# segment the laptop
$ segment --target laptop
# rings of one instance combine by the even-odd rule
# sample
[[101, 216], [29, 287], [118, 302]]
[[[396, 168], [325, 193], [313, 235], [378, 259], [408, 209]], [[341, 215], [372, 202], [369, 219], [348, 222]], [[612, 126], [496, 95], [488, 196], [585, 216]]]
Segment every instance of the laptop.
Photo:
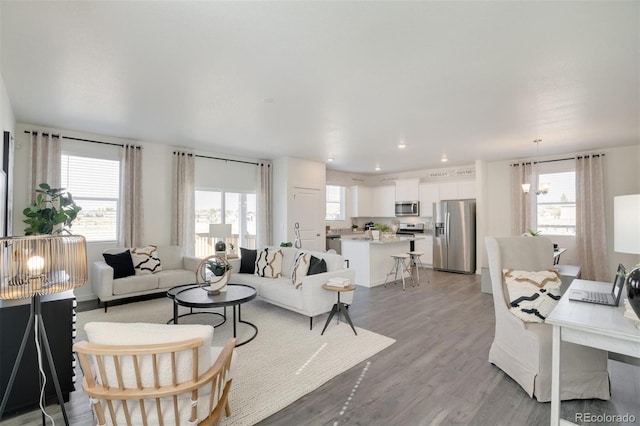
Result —
[[612, 306], [618, 307], [621, 296], [623, 286], [625, 282], [626, 271], [623, 265], [619, 264], [617, 272], [613, 282], [611, 293], [582, 290], [578, 290], [574, 289], [570, 291], [569, 300]]

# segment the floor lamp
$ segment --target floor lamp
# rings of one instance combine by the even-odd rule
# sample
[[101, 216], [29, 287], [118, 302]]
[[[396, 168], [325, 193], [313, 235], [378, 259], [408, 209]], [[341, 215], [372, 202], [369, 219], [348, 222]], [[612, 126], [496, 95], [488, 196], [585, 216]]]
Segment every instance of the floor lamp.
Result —
[[[640, 254], [640, 194], [630, 194], [632, 195], [614, 196], [614, 251], [619, 253]], [[630, 277], [636, 277], [640, 269], [640, 265], [636, 265], [628, 274], [627, 281], [628, 299], [635, 313], [640, 317], [640, 285]]]
[[[21, 343], [0, 407], [0, 420], [2, 417], [22, 360], [31, 329], [37, 337], [35, 344], [42, 346], [52, 375], [57, 397], [66, 425], [69, 425], [61, 390], [46, 332], [45, 323], [41, 314], [41, 296], [67, 291], [84, 285], [87, 281], [87, 267], [86, 242], [84, 236], [70, 235], [63, 236], [44, 235], [0, 238], [0, 300], [31, 298], [30, 316]], [[38, 363], [40, 370], [42, 366], [42, 356], [38, 354]]]

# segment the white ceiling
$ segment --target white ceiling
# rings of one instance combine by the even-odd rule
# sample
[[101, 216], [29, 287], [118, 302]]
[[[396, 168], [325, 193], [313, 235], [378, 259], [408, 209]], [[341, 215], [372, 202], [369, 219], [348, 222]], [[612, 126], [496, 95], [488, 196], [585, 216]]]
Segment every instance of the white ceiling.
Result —
[[[280, 2], [100, 1], [1, 1], [1, 72], [18, 122], [169, 144], [224, 154], [266, 159], [289, 156], [319, 161], [335, 158], [328, 168], [370, 174], [378, 164], [382, 173], [441, 167], [440, 156], [446, 154], [451, 165], [469, 164], [477, 159], [496, 160], [535, 156], [534, 139], [541, 138], [540, 156], [640, 143], [639, 1], [568, 2], [564, 1], [345, 2], [295, 1]], [[396, 147], [401, 140], [408, 146], [402, 151]]]

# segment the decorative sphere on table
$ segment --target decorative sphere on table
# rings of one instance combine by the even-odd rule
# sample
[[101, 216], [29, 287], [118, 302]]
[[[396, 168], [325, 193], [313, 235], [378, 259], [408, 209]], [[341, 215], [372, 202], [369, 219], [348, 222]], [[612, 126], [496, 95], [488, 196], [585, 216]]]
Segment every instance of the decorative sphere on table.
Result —
[[226, 291], [226, 287], [229, 281], [231, 266], [227, 260], [220, 256], [214, 255], [207, 257], [200, 262], [196, 272], [196, 284], [200, 285], [205, 290], [212, 295], [218, 294], [222, 291]]
[[628, 298], [630, 305], [631, 303], [632, 308], [638, 317], [640, 317], [640, 266], [636, 266], [627, 276]]

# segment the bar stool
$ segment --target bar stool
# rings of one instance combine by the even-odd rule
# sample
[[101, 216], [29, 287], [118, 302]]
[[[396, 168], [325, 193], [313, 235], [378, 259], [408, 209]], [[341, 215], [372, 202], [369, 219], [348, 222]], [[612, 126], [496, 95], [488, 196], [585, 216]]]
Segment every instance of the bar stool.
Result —
[[410, 259], [409, 264], [412, 272], [415, 267], [416, 273], [416, 277], [417, 285], [421, 284], [420, 283], [419, 276], [419, 268], [423, 267], [420, 256], [424, 255], [424, 252], [416, 251], [411, 251], [406, 253], [410, 256]]
[[390, 275], [394, 274], [394, 281], [396, 281], [398, 273], [400, 273], [402, 281], [404, 291], [406, 287], [405, 284], [405, 272], [408, 274], [415, 286], [415, 282], [409, 270], [405, 261], [410, 258], [409, 254], [402, 253], [402, 254], [391, 255], [394, 261], [391, 271], [386, 276], [384, 284], [386, 288], [387, 281]]

